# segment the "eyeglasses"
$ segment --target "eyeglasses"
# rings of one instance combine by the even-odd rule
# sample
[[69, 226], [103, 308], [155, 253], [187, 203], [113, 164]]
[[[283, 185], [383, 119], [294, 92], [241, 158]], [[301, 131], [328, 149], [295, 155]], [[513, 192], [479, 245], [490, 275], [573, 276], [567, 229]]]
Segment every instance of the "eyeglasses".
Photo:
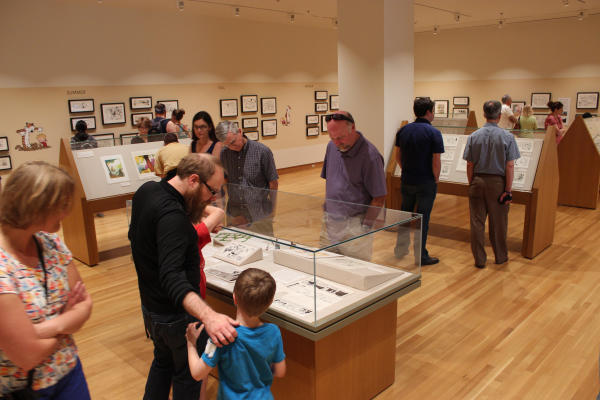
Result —
[[203, 125], [194, 125], [194, 128], [198, 130], [205, 130], [209, 129], [209, 126], [205, 124]]
[[209, 191], [210, 192], [212, 196], [216, 196], [219, 192], [219, 191], [212, 188], [204, 181], [202, 181], [203, 183]]
[[347, 115], [338, 113], [333, 113], [335, 114], [327, 114], [325, 118], [326, 122], [328, 122], [333, 119], [334, 120], [338, 121], [342, 120], [350, 122], [354, 124], [355, 123], [352, 117]]

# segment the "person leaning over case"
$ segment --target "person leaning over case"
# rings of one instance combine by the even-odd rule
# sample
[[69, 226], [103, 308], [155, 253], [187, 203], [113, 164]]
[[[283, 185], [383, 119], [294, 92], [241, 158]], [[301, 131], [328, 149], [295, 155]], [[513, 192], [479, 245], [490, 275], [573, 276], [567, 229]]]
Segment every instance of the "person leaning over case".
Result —
[[172, 174], [167, 177], [169, 179], [175, 176], [177, 166], [182, 159], [189, 154], [189, 147], [178, 142], [177, 134], [171, 132], [164, 135], [164, 147], [160, 148], [156, 154], [155, 169], [155, 174], [162, 178], [166, 177], [168, 173], [172, 171]]
[[514, 160], [518, 159], [520, 155], [514, 136], [497, 125], [500, 118], [501, 106], [499, 101], [488, 100], [483, 107], [484, 113], [487, 123], [468, 137], [463, 157], [467, 162], [467, 176], [469, 184], [470, 225], [471, 235], [471, 246], [476, 268], [484, 268], [486, 261], [484, 230], [486, 219], [489, 214], [489, 237], [495, 256], [495, 264], [501, 264], [508, 261], [507, 240], [507, 230], [509, 206], [512, 199], [511, 191], [514, 172]]
[[[438, 263], [439, 259], [430, 256], [426, 248], [427, 236], [430, 216], [436, 195], [441, 167], [441, 155], [444, 151], [443, 139], [440, 131], [432, 126], [434, 102], [426, 98], [419, 98], [414, 101], [413, 108], [416, 118], [415, 122], [409, 124], [400, 129], [396, 135], [397, 156], [396, 161], [402, 170], [401, 183], [402, 204], [400, 210], [422, 214], [421, 265], [430, 265]], [[401, 257], [408, 252], [409, 238], [406, 234], [407, 230], [400, 227], [395, 251], [396, 257]]]
[[60, 229], [60, 223], [72, 207], [75, 184], [66, 172], [45, 162], [35, 161], [25, 163], [13, 171], [3, 186], [0, 198], [0, 314], [2, 318], [0, 325], [0, 398], [11, 398], [11, 393], [29, 386], [28, 370], [32, 376], [32, 387], [42, 399], [89, 399], [90, 395], [72, 334], [78, 331], [91, 315], [92, 302], [72, 260], [71, 254], [55, 233]]
[[192, 224], [200, 221], [206, 208], [220, 191], [224, 181], [223, 169], [217, 159], [207, 154], [189, 154], [177, 165], [177, 175], [169, 180], [164, 179], [159, 182], [147, 182], [138, 189], [133, 197], [131, 223], [128, 236], [131, 242], [132, 254], [137, 273], [145, 326], [154, 344], [154, 357], [146, 384], [144, 399], [168, 399], [171, 385], [173, 386], [173, 400], [183, 399], [198, 400], [202, 384], [191, 377], [188, 365], [185, 333], [188, 323], [201, 320], [213, 342], [219, 346], [233, 342], [237, 334], [234, 320], [213, 310], [201, 299], [199, 286], [201, 281], [200, 262], [197, 233]]

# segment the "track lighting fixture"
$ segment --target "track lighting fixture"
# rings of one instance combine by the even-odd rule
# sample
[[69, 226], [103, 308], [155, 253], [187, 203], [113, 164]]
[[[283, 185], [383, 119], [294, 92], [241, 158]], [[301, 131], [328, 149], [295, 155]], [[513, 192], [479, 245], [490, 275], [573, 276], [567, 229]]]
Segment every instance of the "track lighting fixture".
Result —
[[290, 23], [294, 23], [295, 21], [295, 14], [290, 14]]
[[498, 22], [498, 28], [501, 29], [503, 28], [505, 22], [503, 14], [503, 12], [500, 13], [500, 18]]
[[238, 17], [240, 16], [240, 9], [241, 8], [237, 7], [235, 9], [235, 16]]
[[433, 30], [433, 35], [436, 36], [437, 36], [439, 32], [439, 28], [438, 25], [434, 25]]
[[458, 23], [460, 22], [460, 17], [461, 17], [460, 13], [456, 13], [454, 16], [454, 20]]
[[183, 11], [184, 9], [185, 3], [184, 5], [184, 0], [177, 0], [176, 3], [179, 10], [179, 11]]
[[582, 21], [585, 17], [585, 13], [584, 11], [580, 11], [578, 14], [578, 17], [577, 17], [579, 21]]
[[569, 0], [562, 0], [563, 6], [568, 7], [569, 5]]

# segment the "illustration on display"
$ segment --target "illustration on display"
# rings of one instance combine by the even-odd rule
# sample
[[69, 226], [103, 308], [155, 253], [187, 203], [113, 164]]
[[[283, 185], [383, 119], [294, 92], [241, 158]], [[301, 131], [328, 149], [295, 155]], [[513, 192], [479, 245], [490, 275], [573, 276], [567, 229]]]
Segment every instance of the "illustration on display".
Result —
[[114, 155], [104, 156], [100, 158], [107, 181], [110, 184], [120, 182], [128, 181], [129, 179], [123, 160], [122, 156], [120, 154]]
[[131, 153], [133, 159], [136, 166], [136, 171], [139, 179], [147, 179], [156, 177], [155, 172], [155, 151], [138, 151]]
[[[43, 127], [36, 127], [34, 123], [26, 122], [24, 128], [16, 130], [16, 133], [21, 136], [21, 144], [15, 146], [15, 150], [24, 151], [32, 151], [45, 149], [50, 147], [47, 142], [47, 136], [43, 131]], [[35, 138], [36, 142], [31, 141]]]
[[292, 122], [291, 108], [292, 107], [288, 105], [287, 104], [286, 109], [284, 116], [281, 120], [282, 125], [285, 126], [290, 126]]

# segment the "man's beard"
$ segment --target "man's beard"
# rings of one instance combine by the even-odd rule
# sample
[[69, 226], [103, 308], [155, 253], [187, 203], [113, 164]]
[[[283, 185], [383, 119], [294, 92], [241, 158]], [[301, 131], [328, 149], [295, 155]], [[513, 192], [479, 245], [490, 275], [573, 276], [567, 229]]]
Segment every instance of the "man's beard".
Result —
[[205, 201], [202, 200], [202, 191], [199, 185], [198, 188], [191, 193], [185, 195], [184, 197], [186, 205], [186, 210], [189, 217], [192, 223], [196, 223], [200, 222], [204, 212], [205, 207], [210, 204], [210, 199]]

